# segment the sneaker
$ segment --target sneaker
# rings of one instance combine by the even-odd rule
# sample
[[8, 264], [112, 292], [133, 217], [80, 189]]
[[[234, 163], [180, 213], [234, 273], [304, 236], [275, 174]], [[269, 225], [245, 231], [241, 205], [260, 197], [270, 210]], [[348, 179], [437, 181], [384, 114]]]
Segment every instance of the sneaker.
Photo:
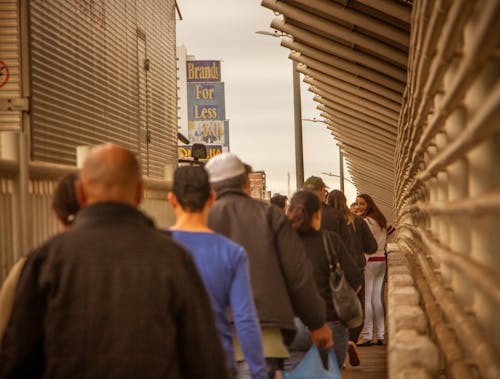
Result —
[[359, 366], [360, 364], [359, 355], [358, 357], [356, 346], [353, 341], [349, 341], [348, 350], [349, 362], [351, 366]]
[[385, 345], [385, 341], [384, 339], [381, 339], [377, 340], [377, 345]]
[[360, 347], [367, 346], [372, 346], [373, 344], [371, 340], [365, 340], [363, 339], [358, 341], [357, 346], [362, 346]]

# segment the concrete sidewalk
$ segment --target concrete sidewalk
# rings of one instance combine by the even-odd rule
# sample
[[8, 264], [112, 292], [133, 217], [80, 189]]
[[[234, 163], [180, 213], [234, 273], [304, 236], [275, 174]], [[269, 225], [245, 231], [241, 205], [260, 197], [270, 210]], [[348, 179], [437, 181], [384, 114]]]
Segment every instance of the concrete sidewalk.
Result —
[[357, 351], [361, 362], [360, 366], [354, 367], [350, 366], [347, 362], [347, 368], [341, 370], [341, 375], [342, 379], [385, 379], [387, 376], [386, 351], [386, 346], [372, 345], [374, 346], [362, 347], [358, 347]]

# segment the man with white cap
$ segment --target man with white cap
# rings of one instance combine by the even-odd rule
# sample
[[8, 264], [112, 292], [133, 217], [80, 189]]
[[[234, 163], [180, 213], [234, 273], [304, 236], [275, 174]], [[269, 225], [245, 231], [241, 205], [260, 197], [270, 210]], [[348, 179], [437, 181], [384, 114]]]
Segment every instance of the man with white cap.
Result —
[[[289, 355], [283, 343], [291, 343], [295, 333], [294, 316], [301, 318], [311, 331], [311, 340], [320, 347], [327, 348], [333, 345], [331, 330], [325, 324], [326, 318], [324, 305], [313, 279], [312, 268], [299, 239], [284, 213], [278, 208], [252, 198], [244, 192], [248, 179], [243, 162], [233, 153], [224, 153], [211, 159], [206, 165], [212, 187], [217, 192], [217, 199], [209, 213], [208, 224], [210, 228], [228, 237], [244, 247], [248, 254], [250, 266], [250, 275], [255, 302], [263, 335], [264, 353], [267, 362], [269, 377], [273, 378], [276, 371], [281, 368], [283, 359]], [[245, 363], [240, 365], [240, 378], [245, 378]]]

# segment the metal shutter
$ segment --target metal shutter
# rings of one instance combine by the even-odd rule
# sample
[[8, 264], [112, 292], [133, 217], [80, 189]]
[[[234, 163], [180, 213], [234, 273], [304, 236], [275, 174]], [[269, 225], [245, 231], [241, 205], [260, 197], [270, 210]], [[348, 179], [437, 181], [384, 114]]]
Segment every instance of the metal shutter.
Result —
[[[149, 174], [155, 177], [163, 177], [163, 166], [176, 158], [174, 134], [176, 130], [176, 115], [166, 111], [175, 108], [175, 24], [174, 1], [150, 1], [146, 2], [127, 0], [61, 1], [32, 1], [30, 10], [32, 61], [32, 159], [53, 163], [76, 164], [76, 146], [113, 142], [119, 143], [138, 153], [145, 167], [150, 167]], [[150, 45], [149, 57], [151, 69], [146, 76], [149, 93], [141, 92], [140, 79], [144, 74], [144, 67], [139, 58], [139, 35], [138, 30], [142, 30], [146, 45]], [[146, 135], [140, 132], [141, 123], [144, 119], [152, 136], [150, 145], [145, 141]], [[147, 115], [140, 115], [141, 104], [149, 99], [154, 99], [146, 109]], [[172, 41], [164, 36], [171, 34]], [[145, 155], [143, 150], [149, 151], [150, 155]]]

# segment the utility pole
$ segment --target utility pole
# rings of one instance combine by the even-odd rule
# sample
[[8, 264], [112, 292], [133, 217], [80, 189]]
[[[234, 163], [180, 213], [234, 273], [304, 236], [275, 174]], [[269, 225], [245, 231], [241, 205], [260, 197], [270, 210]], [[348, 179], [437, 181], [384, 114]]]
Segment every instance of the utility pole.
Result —
[[[294, 113], [295, 154], [296, 170], [296, 191], [302, 189], [304, 181], [303, 145], [302, 130], [301, 98], [300, 85], [300, 74], [297, 70], [297, 62], [292, 60], [293, 74], [293, 91]], [[279, 38], [285, 36], [286, 34], [277, 31], [273, 32], [265, 31], [256, 31], [255, 33]]]
[[297, 70], [297, 63], [293, 60], [293, 93], [294, 107], [295, 139], [295, 149], [296, 171], [296, 189], [299, 190], [303, 187], [304, 181], [303, 147], [302, 128], [301, 102], [300, 83], [300, 74]]
[[340, 185], [340, 189], [343, 193], [344, 191], [344, 170], [343, 155], [341, 145], [337, 145], [339, 146], [339, 167]]

